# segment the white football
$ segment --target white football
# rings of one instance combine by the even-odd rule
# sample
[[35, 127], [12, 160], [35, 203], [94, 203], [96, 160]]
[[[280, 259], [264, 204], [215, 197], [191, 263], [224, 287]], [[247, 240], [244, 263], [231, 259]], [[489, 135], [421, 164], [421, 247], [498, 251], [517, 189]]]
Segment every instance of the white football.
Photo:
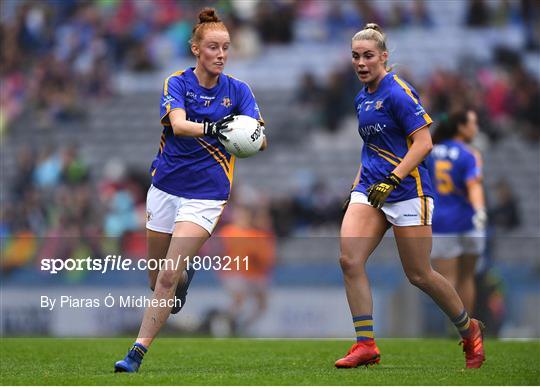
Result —
[[251, 117], [243, 115], [236, 115], [232, 121], [227, 124], [227, 129], [222, 132], [226, 137], [227, 139], [221, 141], [228, 152], [240, 158], [244, 158], [249, 157], [257, 153], [260, 149], [264, 140], [264, 133], [259, 121]]

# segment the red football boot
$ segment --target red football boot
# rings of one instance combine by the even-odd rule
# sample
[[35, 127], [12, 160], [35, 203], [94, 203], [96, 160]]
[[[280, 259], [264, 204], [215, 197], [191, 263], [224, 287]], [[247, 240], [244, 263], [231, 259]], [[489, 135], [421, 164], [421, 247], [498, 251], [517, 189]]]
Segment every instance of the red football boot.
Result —
[[346, 356], [340, 359], [335, 362], [335, 366], [338, 368], [355, 368], [361, 365], [367, 366], [373, 364], [380, 362], [380, 352], [374, 340], [368, 340], [364, 341], [360, 341], [353, 345], [348, 352]]
[[468, 337], [464, 339], [459, 343], [463, 345], [463, 351], [465, 352], [466, 364], [466, 368], [480, 368], [485, 360], [485, 355], [483, 345], [483, 333], [484, 325], [482, 322], [475, 319], [471, 319], [469, 330], [471, 331]]

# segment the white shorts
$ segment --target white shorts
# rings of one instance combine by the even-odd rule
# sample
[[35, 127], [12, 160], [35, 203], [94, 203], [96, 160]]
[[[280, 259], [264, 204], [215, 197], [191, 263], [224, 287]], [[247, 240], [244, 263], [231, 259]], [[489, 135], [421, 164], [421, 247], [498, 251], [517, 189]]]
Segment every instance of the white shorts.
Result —
[[483, 253], [486, 243], [485, 232], [474, 230], [462, 233], [433, 234], [433, 241], [431, 257], [436, 258], [447, 259], [456, 258], [464, 254], [471, 255], [480, 255]]
[[[388, 222], [396, 226], [408, 226], [431, 225], [433, 209], [433, 199], [430, 197], [424, 196], [398, 202], [388, 203], [384, 203], [381, 209], [385, 215]], [[351, 194], [350, 204], [356, 203], [361, 204], [371, 205], [368, 201], [367, 197], [364, 193], [353, 191]]]
[[176, 196], [165, 192], [151, 185], [147, 195], [146, 209], [147, 213], [146, 220], [146, 228], [153, 231], [172, 234], [175, 222], [188, 221], [194, 223], [202, 227], [211, 235], [218, 222], [227, 201], [223, 200], [213, 200], [191, 199]]

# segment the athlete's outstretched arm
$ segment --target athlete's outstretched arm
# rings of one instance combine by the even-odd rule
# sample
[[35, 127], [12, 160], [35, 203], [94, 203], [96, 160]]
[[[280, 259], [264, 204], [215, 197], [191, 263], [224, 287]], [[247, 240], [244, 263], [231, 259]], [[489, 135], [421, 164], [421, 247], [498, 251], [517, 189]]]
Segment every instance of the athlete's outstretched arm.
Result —
[[[470, 202], [475, 211], [475, 214], [473, 218], [473, 223], [476, 229], [484, 230], [487, 220], [487, 213], [485, 207], [485, 198], [484, 191], [482, 183], [482, 178], [481, 173], [474, 178], [468, 179], [466, 183], [467, 190], [469, 202]], [[482, 165], [481, 157], [479, 153], [475, 154], [477, 164]]]
[[412, 143], [407, 153], [401, 162], [392, 172], [401, 179], [402, 179], [409, 175], [425, 158], [431, 151], [433, 147], [431, 136], [429, 129], [429, 125], [427, 125], [411, 134], [410, 138]]
[[467, 181], [466, 186], [467, 184], [468, 198], [471, 204], [475, 210], [485, 209], [485, 205], [484, 192], [482, 184], [480, 179], [472, 179]]
[[173, 110], [169, 114], [169, 118], [173, 131], [176, 136], [197, 137], [202, 137], [204, 134], [204, 127], [203, 123], [199, 123], [188, 121], [186, 118], [186, 113], [184, 109], [178, 108]]
[[[474, 178], [468, 179], [466, 183], [467, 186], [468, 198], [471, 204], [475, 210], [485, 209], [485, 199], [484, 192], [482, 184], [482, 176], [481, 172], [478, 172]], [[481, 171], [482, 167], [482, 158], [480, 153], [474, 150], [474, 155], [476, 163], [475, 165], [477, 170], [478, 171]]]

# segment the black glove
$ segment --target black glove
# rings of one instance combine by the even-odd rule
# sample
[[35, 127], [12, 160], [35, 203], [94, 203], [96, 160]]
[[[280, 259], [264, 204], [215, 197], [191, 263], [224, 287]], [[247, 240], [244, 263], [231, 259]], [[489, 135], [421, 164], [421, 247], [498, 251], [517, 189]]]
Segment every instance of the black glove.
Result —
[[401, 183], [401, 179], [393, 173], [391, 173], [382, 181], [374, 184], [369, 187], [367, 191], [368, 193], [368, 200], [371, 205], [379, 210], [381, 208], [388, 197], [395, 188]]
[[204, 135], [214, 138], [222, 140], [227, 140], [226, 136], [222, 134], [223, 130], [227, 129], [227, 124], [234, 119], [234, 115], [230, 114], [219, 120], [215, 122], [203, 122], [204, 128]]

